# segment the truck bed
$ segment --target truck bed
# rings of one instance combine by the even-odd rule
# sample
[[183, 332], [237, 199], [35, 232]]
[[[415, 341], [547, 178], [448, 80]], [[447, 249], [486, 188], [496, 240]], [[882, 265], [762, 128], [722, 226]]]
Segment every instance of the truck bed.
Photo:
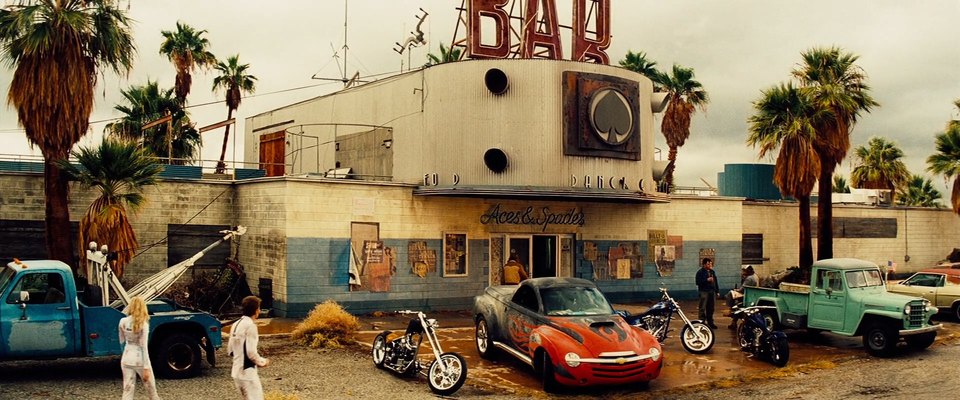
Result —
[[[756, 305], [760, 303], [767, 302], [773, 303], [778, 305], [779, 312], [782, 314], [786, 313], [803, 316], [807, 314], [809, 298], [809, 286], [803, 285], [792, 285], [784, 290], [759, 287], [750, 287], [748, 286], [744, 288], [744, 305]], [[802, 287], [806, 288], [805, 292]]]

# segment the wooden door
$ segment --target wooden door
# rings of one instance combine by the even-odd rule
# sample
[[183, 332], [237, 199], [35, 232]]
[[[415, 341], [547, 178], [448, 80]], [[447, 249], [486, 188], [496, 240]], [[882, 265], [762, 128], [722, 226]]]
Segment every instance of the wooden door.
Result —
[[260, 136], [259, 168], [266, 171], [266, 176], [270, 177], [275, 176], [283, 176], [285, 173], [285, 131], [279, 131]]

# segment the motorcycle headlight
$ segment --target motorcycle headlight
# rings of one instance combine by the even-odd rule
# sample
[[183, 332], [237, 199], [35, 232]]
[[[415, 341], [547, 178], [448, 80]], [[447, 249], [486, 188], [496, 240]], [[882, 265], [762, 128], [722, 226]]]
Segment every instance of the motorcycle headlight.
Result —
[[651, 355], [653, 360], [656, 361], [660, 359], [661, 353], [660, 349], [659, 349], [655, 347], [651, 347], [650, 351], [649, 349], [649, 354]]
[[565, 356], [565, 360], [566, 364], [570, 367], [578, 367], [580, 364], [580, 358], [578, 354], [574, 353], [570, 352], [572, 353], [567, 353]]

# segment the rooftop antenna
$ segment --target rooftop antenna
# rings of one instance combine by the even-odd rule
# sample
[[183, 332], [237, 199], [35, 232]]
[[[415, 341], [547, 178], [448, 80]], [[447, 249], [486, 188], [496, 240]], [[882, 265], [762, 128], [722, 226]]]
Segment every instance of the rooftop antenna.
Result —
[[344, 43], [342, 47], [343, 55], [343, 64], [341, 69], [339, 58], [340, 58], [335, 50], [333, 58], [337, 59], [338, 68], [341, 75], [340, 78], [329, 78], [317, 77], [315, 73], [310, 79], [340, 81], [344, 84], [344, 88], [348, 88], [357, 82], [364, 82], [359, 79], [359, 72], [355, 73], [353, 77], [349, 78], [347, 76], [347, 54], [349, 49], [347, 44], [348, 24], [348, 9], [347, 0], [344, 0]]

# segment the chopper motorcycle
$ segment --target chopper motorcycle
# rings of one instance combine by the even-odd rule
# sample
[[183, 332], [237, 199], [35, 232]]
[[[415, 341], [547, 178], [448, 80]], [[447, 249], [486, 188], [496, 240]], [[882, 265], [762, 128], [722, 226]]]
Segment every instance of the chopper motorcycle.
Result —
[[[467, 376], [467, 367], [465, 359], [459, 353], [442, 351], [436, 332], [439, 325], [436, 319], [428, 319], [423, 312], [406, 310], [397, 313], [413, 315], [404, 334], [400, 336], [390, 331], [384, 331], [375, 338], [372, 348], [372, 357], [376, 367], [390, 370], [397, 374], [411, 376], [419, 374], [425, 376], [431, 391], [442, 396], [453, 394], [464, 384]], [[434, 359], [427, 367], [419, 358], [419, 348], [425, 336], [433, 353]]]
[[714, 331], [704, 321], [688, 319], [681, 309], [679, 305], [669, 294], [667, 288], [661, 286], [660, 291], [662, 296], [660, 301], [641, 314], [633, 315], [625, 314], [624, 318], [631, 324], [647, 331], [657, 338], [661, 343], [668, 337], [669, 327], [674, 314], [678, 315], [684, 324], [680, 334], [681, 344], [686, 351], [695, 354], [707, 353], [712, 347], [715, 341]]
[[765, 359], [778, 367], [782, 367], [786, 365], [789, 359], [789, 347], [786, 334], [781, 331], [774, 331], [767, 323], [764, 317], [764, 309], [777, 309], [770, 306], [755, 306], [745, 307], [737, 306], [732, 313], [736, 326], [737, 338], [742, 351], [746, 351], [757, 357]]

